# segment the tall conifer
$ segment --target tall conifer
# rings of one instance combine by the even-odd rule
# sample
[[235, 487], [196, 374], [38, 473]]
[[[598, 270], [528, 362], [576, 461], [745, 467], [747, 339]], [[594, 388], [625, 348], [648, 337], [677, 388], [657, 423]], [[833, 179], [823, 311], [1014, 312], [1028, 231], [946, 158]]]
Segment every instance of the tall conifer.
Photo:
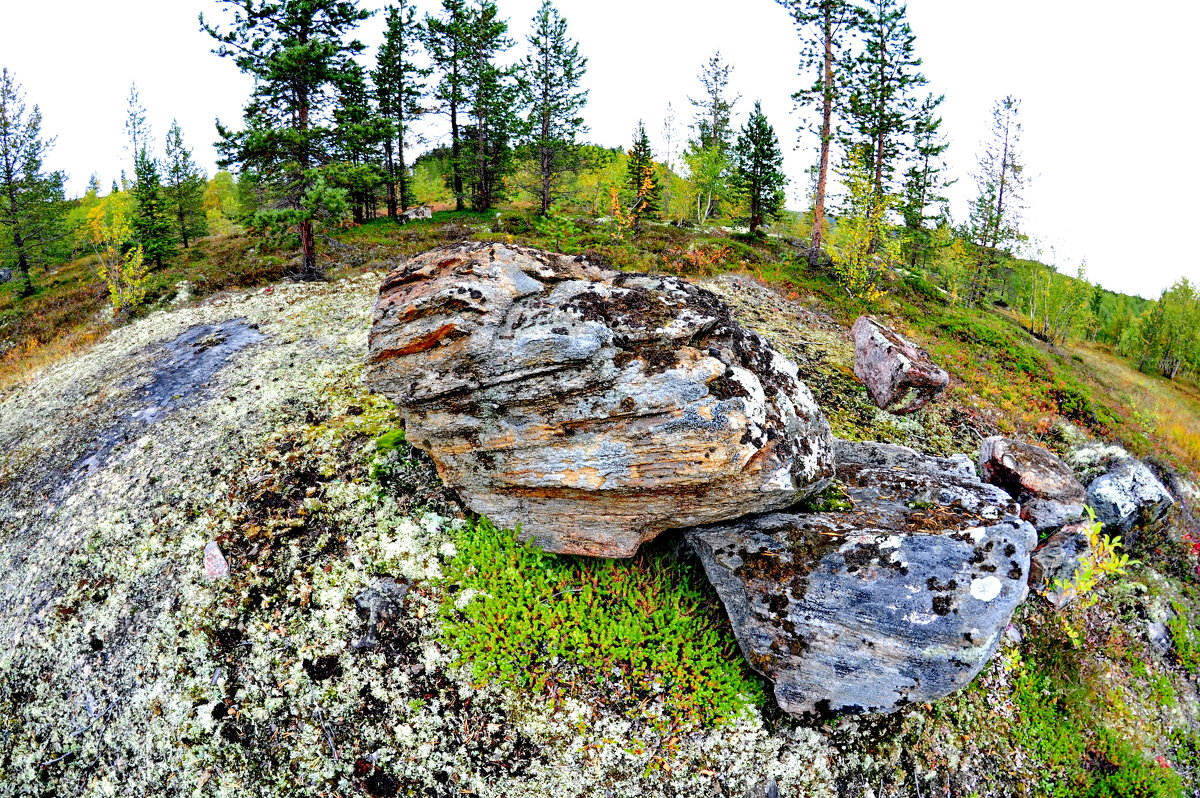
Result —
[[396, 220], [399, 210], [407, 210], [412, 202], [412, 179], [409, 173], [406, 152], [413, 142], [412, 125], [423, 113], [422, 101], [426, 92], [425, 82], [432, 70], [419, 67], [414, 60], [422, 33], [411, 0], [399, 0], [398, 6], [387, 6], [385, 39], [378, 52], [378, 66], [373, 75], [379, 112], [388, 121], [388, 134], [384, 144], [384, 167], [389, 177], [387, 202], [389, 217]]
[[320, 170], [330, 159], [336, 91], [354, 77], [353, 57], [365, 49], [361, 42], [348, 38], [352, 30], [371, 15], [352, 0], [218, 0], [219, 6], [233, 11], [231, 24], [222, 30], [206, 23], [201, 15], [201, 27], [218, 41], [217, 55], [233, 58], [239, 69], [255, 78], [255, 88], [244, 112], [245, 128], [239, 132], [218, 125], [223, 166], [238, 164], [272, 190], [277, 207], [259, 210], [254, 221], [263, 226], [291, 226], [299, 237], [301, 252], [300, 280], [324, 279], [324, 271], [317, 261], [314, 222], [323, 215], [336, 216], [344, 212], [344, 194], [330, 189]]
[[184, 247], [188, 248], [193, 239], [207, 234], [207, 221], [203, 206], [203, 201], [207, 183], [206, 175], [193, 161], [191, 152], [185, 145], [181, 128], [174, 119], [166, 137], [166, 154], [164, 187], [170, 214], [174, 220], [177, 234]]
[[733, 184], [746, 206], [746, 216], [751, 235], [755, 234], [762, 225], [780, 217], [784, 208], [787, 178], [783, 170], [783, 157], [775, 131], [763, 113], [760, 102], [756, 102], [753, 111], [741, 131], [733, 151]]

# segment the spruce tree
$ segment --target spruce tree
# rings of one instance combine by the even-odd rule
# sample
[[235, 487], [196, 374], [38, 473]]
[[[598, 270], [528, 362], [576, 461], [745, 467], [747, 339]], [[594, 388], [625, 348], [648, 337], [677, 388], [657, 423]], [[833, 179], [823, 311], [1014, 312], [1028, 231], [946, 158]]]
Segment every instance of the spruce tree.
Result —
[[327, 169], [330, 185], [346, 190], [355, 223], [361, 224], [375, 215], [379, 190], [387, 184], [388, 176], [383, 153], [384, 144], [390, 137], [390, 125], [377, 111], [372, 101], [372, 92], [368, 89], [366, 72], [359, 64], [347, 64], [347, 75], [338, 88], [337, 106], [334, 112], [334, 139], [331, 151], [333, 161]]
[[775, 131], [763, 113], [760, 102], [756, 102], [753, 111], [741, 131], [733, 152], [733, 184], [746, 206], [750, 234], [754, 235], [762, 225], [781, 216], [784, 208], [787, 179], [783, 171], [783, 157]]
[[406, 157], [406, 147], [412, 144], [411, 126], [425, 112], [422, 103], [426, 93], [425, 82], [432, 70], [419, 67], [414, 60], [423, 30], [416, 19], [416, 13], [410, 0], [399, 0], [399, 5], [386, 7], [386, 29], [384, 41], [378, 52], [378, 66], [373, 75], [379, 112], [388, 122], [388, 134], [384, 142], [384, 167], [388, 175], [387, 200], [389, 217], [394, 220], [398, 218], [398, 210], [406, 210], [413, 203], [412, 184]]
[[689, 167], [692, 181], [697, 189], [697, 222], [702, 223], [716, 212], [727, 191], [730, 175], [730, 151], [733, 135], [731, 120], [732, 109], [739, 97], [730, 99], [726, 96], [732, 67], [726, 64], [718, 51], [703, 67], [699, 77], [705, 93], [701, 99], [688, 98], [697, 110], [694, 125], [695, 135], [689, 142], [683, 158]]
[[175, 252], [174, 224], [162, 182], [158, 163], [143, 145], [135, 162], [135, 181], [132, 191], [135, 206], [132, 222], [135, 243], [141, 245], [144, 258], [160, 268]]
[[218, 124], [222, 167], [237, 164], [271, 189], [278, 207], [258, 211], [252, 222], [259, 227], [293, 227], [300, 241], [301, 255], [300, 280], [324, 279], [324, 271], [317, 261], [314, 222], [323, 216], [337, 216], [344, 212], [344, 194], [329, 188], [320, 168], [330, 160], [333, 137], [332, 111], [337, 90], [354, 77], [353, 57], [365, 49], [362, 43], [348, 37], [353, 28], [371, 15], [351, 0], [217, 0], [220, 6], [234, 11], [230, 25], [223, 30], [201, 21], [202, 28], [219, 42], [216, 54], [232, 58], [240, 69], [254, 78], [255, 88], [244, 112], [245, 128], [236, 132]]
[[[950, 144], [940, 132], [942, 120], [937, 114], [937, 109], [944, 97], [930, 95], [920, 106], [913, 121], [912, 150], [909, 167], [905, 174], [898, 210], [905, 224], [904, 233], [908, 262], [914, 269], [924, 264], [931, 249], [934, 231], [947, 215], [944, 209], [948, 200], [944, 192], [954, 181], [946, 180], [944, 155]], [[937, 209], [932, 215], [930, 209]]]
[[979, 156], [975, 179], [977, 187], [977, 195], [971, 206], [968, 229], [977, 254], [974, 273], [967, 298], [970, 305], [979, 302], [987, 292], [991, 279], [991, 270], [1002, 254], [1020, 239], [1020, 215], [1024, 182], [1024, 168], [1019, 150], [1022, 128], [1019, 118], [1020, 100], [1007, 96], [994, 104], [990, 138]]
[[203, 205], [204, 196], [207, 185], [207, 176], [192, 159], [192, 153], [185, 145], [181, 128], [174, 119], [166, 137], [166, 155], [164, 187], [170, 215], [174, 218], [176, 232], [185, 249], [189, 247], [192, 240], [208, 234], [207, 220]]
[[442, 18], [426, 15], [423, 41], [439, 78], [433, 96], [442, 103], [450, 121], [451, 137], [451, 181], [457, 212], [464, 209], [465, 193], [463, 175], [463, 132], [459, 117], [466, 105], [464, 62], [471, 48], [470, 11], [465, 0], [442, 0], [443, 14]]
[[836, 135], [834, 114], [841, 101], [842, 84], [835, 66], [843, 59], [844, 48], [856, 18], [854, 7], [846, 0], [778, 0], [791, 12], [801, 39], [800, 66], [801, 72], [816, 73], [812, 83], [794, 94], [792, 99], [801, 107], [816, 106], [820, 111], [820, 124], [811, 129], [820, 139], [812, 206], [813, 222], [809, 263], [815, 265], [818, 261], [826, 227], [826, 201], [832, 146]]
[[22, 90], [6, 67], [0, 71], [0, 229], [16, 270], [18, 295], [28, 297], [35, 291], [30, 271], [44, 259], [47, 248], [59, 235], [65, 176], [60, 172], [45, 173], [43, 161], [54, 140], [41, 137], [42, 116], [38, 106], [27, 108]]
[[517, 126], [517, 88], [514, 78], [514, 70], [499, 66], [496, 59], [515, 44], [507, 35], [508, 25], [500, 16], [494, 0], [477, 0], [476, 5], [468, 10], [466, 29], [466, 56], [462, 65], [463, 95], [469, 110], [470, 127], [462, 150], [473, 210], [488, 211], [502, 198], [504, 190], [503, 178], [512, 170], [512, 138]]
[[732, 144], [733, 132], [731, 121], [732, 110], [740, 96], [727, 97], [727, 93], [732, 67], [724, 62], [719, 50], [709, 60], [702, 69], [699, 78], [704, 90], [703, 96], [699, 99], [688, 98], [697, 111], [695, 125], [697, 132], [698, 148], [718, 147], [725, 154]]
[[588, 92], [579, 88], [587, 67], [587, 59], [580, 56], [578, 44], [568, 37], [566, 22], [549, 0], [544, 0], [533, 21], [535, 31], [528, 38], [531, 52], [523, 62], [522, 103], [528, 110], [526, 140], [535, 162], [537, 181], [534, 191], [540, 202], [540, 213], [545, 216], [559, 195], [565, 178], [579, 170], [580, 160], [576, 135], [587, 131], [580, 113], [587, 100]]
[[639, 120], [635, 133], [633, 148], [628, 152], [627, 175], [627, 186], [633, 194], [633, 200], [630, 207], [630, 213], [634, 220], [634, 232], [639, 231], [642, 217], [655, 215], [658, 211], [661, 188], [655, 175], [655, 167], [649, 138], [643, 122]]

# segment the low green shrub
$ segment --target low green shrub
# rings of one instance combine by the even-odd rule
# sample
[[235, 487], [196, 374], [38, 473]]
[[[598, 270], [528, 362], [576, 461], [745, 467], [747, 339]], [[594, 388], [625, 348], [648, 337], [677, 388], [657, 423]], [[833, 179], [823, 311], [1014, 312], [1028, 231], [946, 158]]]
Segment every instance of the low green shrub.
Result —
[[443, 604], [443, 640], [458, 652], [480, 682], [498, 682], [516, 690], [537, 692], [555, 701], [567, 693], [672, 727], [719, 724], [764, 699], [761, 682], [748, 672], [715, 598], [696, 566], [665, 550], [624, 561], [553, 555], [518, 541], [513, 531], [498, 529], [484, 518], [466, 525], [456, 537], [456, 554], [445, 566], [445, 579], [450, 598]]

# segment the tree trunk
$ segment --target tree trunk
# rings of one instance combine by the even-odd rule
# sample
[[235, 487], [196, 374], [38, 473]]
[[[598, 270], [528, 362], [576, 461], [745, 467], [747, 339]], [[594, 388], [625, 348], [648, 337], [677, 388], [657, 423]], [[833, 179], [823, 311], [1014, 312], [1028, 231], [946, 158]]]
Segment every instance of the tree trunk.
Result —
[[824, 10], [823, 28], [824, 40], [824, 60], [820, 159], [817, 184], [813, 207], [813, 226], [811, 238], [810, 265], [815, 267], [819, 261], [819, 255], [823, 239], [825, 223], [825, 202], [827, 187], [832, 135], [832, 120], [834, 84], [833, 61], [833, 29], [832, 8], [827, 6]]
[[[450, 105], [452, 144], [452, 162], [453, 184], [456, 211], [463, 211], [465, 207], [463, 199], [463, 184], [460, 161], [461, 155], [461, 146], [457, 112], [457, 101], [452, 99]], [[457, 73], [457, 66], [454, 71]]]
[[398, 213], [397, 205], [396, 184], [397, 174], [395, 166], [392, 140], [390, 136], [385, 142], [385, 169], [388, 175], [387, 200], [388, 216], [393, 221], [397, 221]]

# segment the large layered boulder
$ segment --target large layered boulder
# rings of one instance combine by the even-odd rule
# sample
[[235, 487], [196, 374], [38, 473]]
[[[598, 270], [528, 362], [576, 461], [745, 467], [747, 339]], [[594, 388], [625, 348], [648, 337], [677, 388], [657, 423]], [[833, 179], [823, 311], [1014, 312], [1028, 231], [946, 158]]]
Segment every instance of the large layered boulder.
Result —
[[1136, 542], [1135, 529], [1150, 526], [1162, 518], [1175, 503], [1169, 491], [1147, 466], [1139, 460], [1120, 460], [1106, 473], [1093, 480], [1087, 490], [1087, 502], [1103, 525], [1106, 534], [1123, 535], [1127, 549]]
[[985, 481], [1000, 487], [1021, 504], [1021, 517], [1028, 521], [1040, 532], [1061, 528], [1082, 518], [1085, 490], [1068, 465], [1044, 448], [1000, 436], [992, 436], [983, 442], [980, 457], [980, 468]]
[[877, 406], [895, 414], [906, 414], [914, 412], [942, 393], [949, 384], [949, 374], [933, 363], [927, 352], [895, 332], [865, 315], [856, 320], [852, 328], [852, 334], [855, 346], [854, 371]]
[[409, 442], [430, 454], [447, 484], [457, 489], [469, 507], [501, 525], [516, 527], [550, 552], [627, 557], [666, 528], [692, 526], [785, 507], [828, 485], [833, 472], [832, 440], [828, 424], [793, 365], [756, 335], [741, 328], [714, 295], [680, 279], [615, 272], [578, 259], [510, 245], [465, 243], [435, 250], [404, 263], [384, 280], [375, 309], [367, 383], [393, 400], [403, 414]]
[[979, 482], [969, 458], [929, 458], [902, 446], [837, 442], [837, 476], [854, 506], [847, 512], [773, 513], [688, 531], [688, 537], [724, 603], [742, 651], [754, 668], [773, 681], [779, 706], [797, 716], [893, 711], [911, 702], [934, 700], [968, 684], [991, 656], [1016, 606], [1026, 597], [1030, 553], [1036, 544], [1036, 531], [1017, 516], [1017, 504], [999, 488]]

